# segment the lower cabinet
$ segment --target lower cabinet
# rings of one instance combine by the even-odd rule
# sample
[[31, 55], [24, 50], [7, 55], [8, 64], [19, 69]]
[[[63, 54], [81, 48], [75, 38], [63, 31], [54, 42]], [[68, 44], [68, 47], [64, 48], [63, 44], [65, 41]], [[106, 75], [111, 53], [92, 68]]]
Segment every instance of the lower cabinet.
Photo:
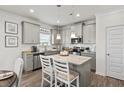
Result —
[[96, 54], [94, 53], [87, 53], [81, 52], [81, 56], [85, 56], [92, 57], [92, 59], [90, 61], [91, 70], [96, 70]]
[[22, 56], [24, 61], [24, 72], [35, 70], [41, 68], [41, 64], [39, 55], [36, 53], [26, 52], [22, 52]]
[[24, 61], [24, 70], [25, 72], [33, 70], [33, 54], [23, 53], [22, 52], [22, 56]]

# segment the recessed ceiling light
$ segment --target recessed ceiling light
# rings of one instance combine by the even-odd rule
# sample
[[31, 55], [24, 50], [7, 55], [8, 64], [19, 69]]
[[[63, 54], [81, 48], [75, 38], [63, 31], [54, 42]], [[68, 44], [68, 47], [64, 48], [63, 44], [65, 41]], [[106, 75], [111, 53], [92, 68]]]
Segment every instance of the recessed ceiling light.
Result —
[[58, 21], [57, 19], [57, 23], [60, 23], [59, 19]]
[[78, 13], [75, 15], [78, 17], [80, 17], [80, 14]]
[[34, 10], [32, 9], [30, 9], [30, 13], [34, 13]]

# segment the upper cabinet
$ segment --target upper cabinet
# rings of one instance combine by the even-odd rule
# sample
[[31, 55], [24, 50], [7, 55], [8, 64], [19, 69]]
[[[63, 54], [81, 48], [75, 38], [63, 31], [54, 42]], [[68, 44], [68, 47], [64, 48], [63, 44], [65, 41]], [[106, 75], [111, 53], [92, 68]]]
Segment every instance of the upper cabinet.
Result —
[[73, 24], [71, 27], [71, 32], [74, 32], [76, 37], [81, 37], [82, 35], [82, 23], [76, 23], [78, 24]]
[[61, 31], [61, 35], [62, 39], [61, 37], [61, 42], [63, 45], [66, 41], [66, 30], [63, 30]]
[[70, 27], [63, 27], [61, 31], [61, 37], [62, 35], [61, 43], [64, 44], [70, 44], [71, 42], [71, 31]]
[[96, 27], [95, 22], [94, 24], [86, 25], [83, 26], [83, 43], [86, 44], [86, 43], [91, 44], [96, 43]]
[[56, 29], [52, 29], [51, 32], [51, 44], [56, 45], [61, 43], [61, 39], [57, 39], [57, 34], [61, 32], [56, 31], [58, 30]]
[[36, 44], [40, 43], [40, 35], [39, 37], [40, 33], [40, 25], [35, 24], [27, 22], [22, 22], [23, 31], [22, 38], [24, 40], [22, 40], [24, 44]]
[[76, 37], [81, 38], [82, 38], [82, 44], [95, 44], [96, 42], [96, 27], [95, 20], [90, 20], [92, 21], [86, 21], [84, 26], [83, 24], [82, 26], [82, 23], [77, 23], [75, 24], [62, 27], [61, 35], [62, 37], [61, 42], [63, 45], [66, 44], [71, 44], [71, 34], [74, 33]]
[[71, 34], [74, 33], [76, 37], [81, 37], [82, 35], [82, 24], [80, 23], [76, 24], [74, 24], [70, 26], [63, 27], [61, 32], [62, 40], [62, 44], [71, 44]]

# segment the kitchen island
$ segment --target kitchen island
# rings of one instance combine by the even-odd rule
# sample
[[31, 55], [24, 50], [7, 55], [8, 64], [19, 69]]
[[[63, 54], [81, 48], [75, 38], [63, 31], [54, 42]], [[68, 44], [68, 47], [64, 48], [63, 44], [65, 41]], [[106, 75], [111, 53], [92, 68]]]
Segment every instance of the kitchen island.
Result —
[[51, 55], [51, 57], [53, 57], [55, 59], [59, 59], [63, 60], [67, 62], [69, 62], [70, 66], [71, 64], [71, 69], [72, 69], [78, 72], [79, 74], [80, 79], [79, 82], [79, 86], [81, 87], [85, 87], [89, 86], [90, 82], [90, 60], [93, 58], [89, 57], [74, 55], [64, 56], [60, 56], [59, 54], [55, 55]]

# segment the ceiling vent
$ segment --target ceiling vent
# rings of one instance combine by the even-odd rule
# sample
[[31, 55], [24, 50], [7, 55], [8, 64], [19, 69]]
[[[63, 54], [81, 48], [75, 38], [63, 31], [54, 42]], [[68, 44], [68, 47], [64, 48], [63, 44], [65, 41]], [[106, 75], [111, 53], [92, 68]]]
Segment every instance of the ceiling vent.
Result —
[[61, 5], [57, 5], [57, 7], [61, 7]]

